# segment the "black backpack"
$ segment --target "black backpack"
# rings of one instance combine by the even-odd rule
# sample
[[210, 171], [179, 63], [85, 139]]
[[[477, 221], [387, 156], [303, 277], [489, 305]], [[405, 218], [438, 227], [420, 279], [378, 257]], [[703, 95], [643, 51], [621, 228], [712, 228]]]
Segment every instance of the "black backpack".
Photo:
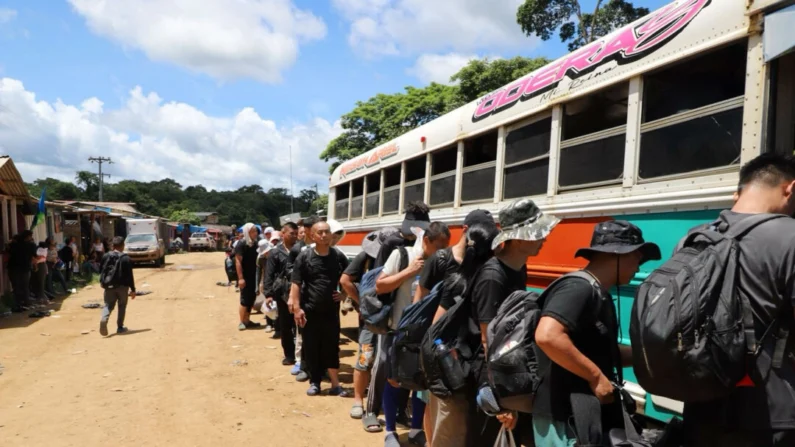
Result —
[[[695, 402], [711, 401], [728, 395], [745, 375], [748, 362], [757, 356], [764, 341], [776, 323], [775, 319], [759, 340], [755, 334], [753, 313], [748, 298], [738, 292], [738, 281], [740, 249], [738, 241], [755, 227], [773, 219], [787, 217], [783, 215], [761, 214], [745, 218], [730, 226], [721, 219], [706, 227], [698, 227], [690, 232], [679, 250], [667, 262], [650, 274], [638, 289], [632, 309], [630, 328], [634, 369], [639, 384], [649, 393], [682, 401]], [[772, 367], [780, 367], [786, 345], [787, 331], [783, 331], [783, 338], [779, 338], [772, 361]]]
[[[383, 335], [389, 332], [389, 320], [396, 293], [398, 289], [388, 294], [378, 295], [376, 292], [376, 282], [384, 267], [380, 266], [368, 271], [362, 278], [359, 284], [360, 306], [360, 315], [367, 329], [374, 334]], [[400, 266], [399, 271], [405, 270], [408, 266], [408, 253], [405, 247], [399, 247], [400, 259]]]
[[534, 395], [540, 382], [535, 347], [534, 334], [540, 318], [541, 310], [538, 293], [516, 290], [501, 305], [496, 316], [489, 324], [487, 334], [487, 345], [488, 349], [486, 354], [489, 384], [500, 408], [532, 414]]
[[122, 257], [127, 255], [113, 251], [106, 254], [103, 258], [100, 272], [100, 284], [103, 289], [112, 288], [120, 285], [121, 271], [121, 261]]
[[427, 389], [425, 377], [420, 364], [420, 348], [423, 337], [431, 326], [442, 297], [441, 290], [444, 283], [440, 282], [432, 289], [429, 295], [418, 302], [407, 307], [404, 311], [395, 334], [390, 354], [391, 366], [391, 379], [395, 380], [403, 388], [415, 391], [419, 391]]
[[[498, 405], [503, 409], [528, 413], [532, 413], [535, 394], [543, 377], [539, 370], [536, 346], [534, 337], [548, 291], [554, 290], [554, 286], [557, 282], [573, 277], [584, 279], [596, 290], [596, 280], [590, 275], [582, 271], [575, 271], [559, 278], [547, 287], [540, 297], [536, 292], [518, 291], [511, 294], [501, 305], [494, 320], [488, 325], [487, 340], [488, 350], [486, 354], [489, 385]], [[601, 306], [595, 310], [598, 316]]]
[[440, 365], [440, 359], [434, 341], [440, 338], [447, 347], [454, 348], [457, 352], [457, 360], [461, 365], [465, 377], [472, 377], [472, 364], [478, 354], [482, 349], [482, 344], [479, 336], [473, 335], [479, 333], [479, 328], [474, 327], [474, 322], [471, 318], [471, 303], [468, 292], [463, 295], [456, 297], [456, 302], [437, 322], [432, 324], [423, 337], [420, 348], [420, 365], [425, 377], [428, 390], [436, 396], [442, 399], [449, 398], [454, 393], [461, 390], [451, 387]]

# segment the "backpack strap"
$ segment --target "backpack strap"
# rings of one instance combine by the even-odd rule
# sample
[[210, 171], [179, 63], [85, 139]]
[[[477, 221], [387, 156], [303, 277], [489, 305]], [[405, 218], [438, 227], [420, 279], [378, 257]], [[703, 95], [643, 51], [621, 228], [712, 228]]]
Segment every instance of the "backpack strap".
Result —
[[402, 246], [398, 248], [400, 256], [400, 263], [399, 270], [397, 271], [402, 271], [406, 269], [408, 266], [409, 262], [408, 257], [409, 257], [407, 249]]
[[787, 217], [789, 217], [781, 214], [754, 214], [735, 223], [729, 226], [725, 233], [725, 236], [736, 240], [742, 239], [745, 235], [758, 226], [769, 221]]
[[[727, 297], [732, 293], [737, 293], [742, 305], [743, 325], [747, 349], [750, 354], [755, 357], [759, 354], [762, 344], [776, 322], [775, 318], [761, 339], [757, 340], [753, 313], [749, 298], [736, 290], [723, 290], [722, 294]], [[732, 225], [725, 231], [724, 236], [737, 242], [755, 228], [764, 223], [787, 216], [779, 214], [755, 214], [739, 221]], [[725, 274], [725, 278], [731, 278], [730, 282], [724, 279], [724, 287], [735, 285], [739, 270], [739, 259], [740, 251], [739, 244], [735, 244], [734, 261], [729, 263], [730, 269]], [[783, 358], [783, 351], [779, 357], [773, 359], [773, 364], [781, 365]], [[786, 349], [786, 341], [783, 342], [784, 346], [777, 346], [781, 342], [777, 341], [776, 351]]]

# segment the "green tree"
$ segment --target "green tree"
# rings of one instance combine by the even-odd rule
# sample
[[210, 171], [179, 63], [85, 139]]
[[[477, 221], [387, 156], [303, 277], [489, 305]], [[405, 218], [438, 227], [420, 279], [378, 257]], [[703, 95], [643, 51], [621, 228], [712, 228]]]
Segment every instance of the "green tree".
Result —
[[98, 174], [87, 171], [80, 171], [76, 173], [75, 182], [77, 185], [83, 192], [80, 199], [90, 201], [98, 200], [99, 184], [99, 179]]
[[192, 212], [186, 209], [182, 209], [171, 213], [168, 218], [170, 222], [177, 222], [177, 223], [198, 225], [200, 223], [200, 219]]
[[53, 178], [47, 178], [45, 179], [39, 179], [30, 184], [26, 184], [31, 195], [35, 197], [40, 197], [41, 192], [46, 186], [46, 200], [74, 200], [79, 199], [83, 192], [76, 185]]
[[472, 60], [458, 72], [451, 77], [451, 81], [458, 82], [460, 100], [464, 103], [472, 102], [548, 64], [550, 60], [543, 58], [527, 58], [518, 56], [511, 59], [498, 59], [491, 61], [487, 58], [479, 60]]
[[393, 94], [379, 94], [364, 102], [359, 101], [352, 111], [342, 116], [341, 121], [344, 133], [330, 142], [326, 149], [319, 156], [326, 162], [335, 160], [330, 167], [330, 173], [342, 163], [366, 152], [438, 117], [458, 107], [463, 104], [458, 96], [458, 87], [432, 83], [424, 88], [406, 87], [404, 92]]
[[562, 42], [567, 43], [569, 50], [573, 51], [605, 35], [650, 13], [648, 8], [636, 7], [630, 2], [623, 0], [597, 0], [592, 13], [583, 12], [581, 2], [577, 0], [525, 0], [518, 10], [517, 15], [517, 21], [526, 35], [537, 35], [543, 40], [549, 40], [555, 31], [559, 29], [559, 36]]
[[312, 203], [309, 211], [313, 213], [317, 213], [319, 215], [326, 215], [328, 208], [328, 194], [322, 194], [316, 198]]

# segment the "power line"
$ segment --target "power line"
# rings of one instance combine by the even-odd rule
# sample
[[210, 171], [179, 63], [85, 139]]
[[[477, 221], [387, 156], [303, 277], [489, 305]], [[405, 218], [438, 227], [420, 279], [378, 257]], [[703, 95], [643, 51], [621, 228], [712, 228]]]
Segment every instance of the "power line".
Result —
[[98, 163], [98, 168], [99, 190], [99, 195], [98, 199], [101, 203], [103, 200], [103, 191], [104, 177], [111, 177], [111, 174], [102, 174], [102, 164], [105, 163], [109, 164], [113, 164], [111, 158], [107, 157], [103, 157], [90, 157], [88, 160], [93, 163]]

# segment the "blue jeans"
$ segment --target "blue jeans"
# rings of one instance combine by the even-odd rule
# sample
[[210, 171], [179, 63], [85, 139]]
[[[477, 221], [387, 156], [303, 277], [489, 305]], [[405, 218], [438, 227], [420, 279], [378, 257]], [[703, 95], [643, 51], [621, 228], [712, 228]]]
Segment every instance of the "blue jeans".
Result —
[[551, 447], [574, 447], [576, 443], [576, 436], [573, 431], [566, 422], [555, 421], [550, 417], [545, 415], [533, 414], [533, 424], [534, 438], [536, 446]]

